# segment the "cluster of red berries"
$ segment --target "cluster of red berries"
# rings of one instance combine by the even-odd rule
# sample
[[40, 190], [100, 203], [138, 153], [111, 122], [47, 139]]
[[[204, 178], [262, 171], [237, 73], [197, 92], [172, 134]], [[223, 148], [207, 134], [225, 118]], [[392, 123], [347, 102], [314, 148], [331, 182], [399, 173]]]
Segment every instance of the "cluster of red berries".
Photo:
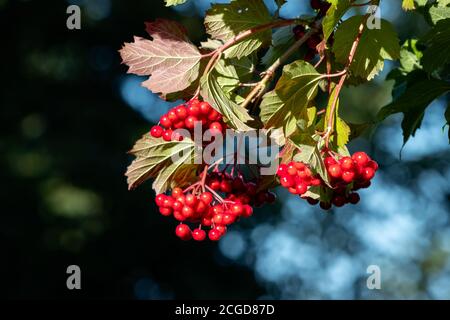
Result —
[[[317, 47], [320, 43], [322, 40], [321, 36], [317, 33], [315, 33], [307, 39], [306, 44], [308, 48], [304, 57], [305, 62], [306, 61], [312, 61], [317, 53]], [[294, 37], [298, 40], [302, 38], [306, 33], [305, 27], [302, 25], [298, 25], [293, 28]]]
[[225, 194], [225, 200], [238, 202], [243, 204], [247, 204], [252, 206], [259, 207], [266, 203], [271, 204], [276, 200], [275, 194], [267, 190], [258, 190], [257, 184], [253, 182], [245, 182], [242, 176], [233, 177], [228, 172], [213, 172], [207, 176], [206, 183], [211, 189], [217, 192], [221, 192]]
[[314, 175], [308, 166], [301, 162], [296, 162], [292, 161], [287, 164], [282, 164], [278, 167], [277, 174], [279, 178], [281, 185], [289, 190], [290, 193], [294, 194], [301, 195], [305, 194], [310, 186], [321, 186], [321, 179]]
[[[301, 162], [291, 162], [287, 164], [281, 164], [278, 168], [277, 173], [281, 185], [289, 190], [292, 194], [296, 194], [307, 200], [309, 204], [314, 205], [320, 202], [320, 207], [325, 210], [330, 209], [332, 205], [340, 207], [348, 203], [355, 204], [359, 202], [360, 198], [359, 194], [355, 192], [360, 189], [369, 187], [371, 183], [370, 180], [374, 177], [379, 165], [364, 152], [356, 152], [351, 157], [345, 156], [338, 160], [330, 156], [325, 158], [324, 161], [330, 181], [331, 189], [318, 175], [314, 175], [310, 168], [305, 164]], [[322, 193], [327, 195], [327, 199], [314, 199], [310, 197], [306, 197], [305, 194], [313, 185], [322, 188]]]
[[222, 115], [212, 108], [208, 102], [193, 99], [171, 109], [160, 118], [159, 125], [152, 126], [150, 133], [153, 137], [158, 138], [162, 137], [166, 141], [173, 141], [171, 140], [181, 141], [184, 137], [173, 132], [175, 129], [187, 129], [192, 134], [194, 130], [196, 123], [201, 122], [203, 131], [210, 129], [214, 133], [223, 133], [226, 128], [226, 124], [223, 122]]
[[[211, 192], [193, 193], [184, 193], [181, 188], [173, 188], [171, 195], [160, 194], [156, 196], [155, 200], [161, 214], [165, 216], [173, 215], [175, 219], [181, 222], [176, 228], [175, 232], [177, 236], [183, 240], [189, 240], [192, 238], [197, 241], [202, 241], [206, 239], [207, 233], [202, 227], [210, 228], [208, 234], [209, 239], [215, 241], [219, 240], [226, 232], [227, 226], [233, 223], [240, 217], [248, 217], [252, 215], [253, 211], [252, 207], [247, 204], [243, 204], [238, 201], [224, 201], [220, 202], [215, 198]], [[185, 222], [199, 224], [199, 227], [193, 230]]]
[[364, 152], [356, 152], [351, 157], [347, 156], [343, 157], [338, 160], [330, 156], [324, 159], [325, 164], [332, 188], [331, 198], [331, 202], [321, 202], [320, 204], [323, 209], [329, 209], [333, 205], [337, 207], [341, 207], [348, 203], [355, 204], [359, 202], [360, 198], [357, 192], [353, 192], [362, 188], [366, 188], [370, 186], [371, 182], [370, 182], [378, 168], [378, 164], [373, 160]]

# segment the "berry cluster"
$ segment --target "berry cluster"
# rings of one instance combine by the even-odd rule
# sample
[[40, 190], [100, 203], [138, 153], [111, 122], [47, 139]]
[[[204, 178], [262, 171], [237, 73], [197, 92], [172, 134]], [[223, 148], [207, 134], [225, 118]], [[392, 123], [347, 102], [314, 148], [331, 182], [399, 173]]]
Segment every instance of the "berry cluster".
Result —
[[356, 152], [350, 157], [346, 156], [341, 158], [338, 160], [330, 156], [324, 159], [325, 164], [332, 188], [331, 197], [331, 202], [321, 202], [320, 204], [323, 209], [329, 209], [333, 205], [337, 207], [341, 207], [348, 203], [355, 204], [359, 202], [360, 198], [357, 192], [353, 192], [360, 189], [369, 187], [371, 183], [370, 181], [374, 176], [378, 168], [378, 164], [373, 160], [364, 152]]
[[[348, 203], [355, 204], [359, 202], [360, 198], [359, 194], [355, 192], [360, 189], [369, 187], [371, 183], [370, 180], [374, 177], [379, 165], [364, 152], [356, 152], [351, 157], [345, 156], [337, 160], [333, 157], [329, 156], [324, 159], [325, 164], [329, 178], [330, 186], [324, 183], [318, 175], [314, 175], [310, 168], [305, 164], [301, 162], [291, 162], [287, 164], [282, 164], [278, 167], [277, 174], [281, 185], [289, 190], [292, 194], [296, 194], [307, 200], [309, 204], [314, 205], [320, 202], [320, 207], [325, 210], [330, 209], [332, 205], [340, 207]], [[325, 199], [314, 199], [304, 195], [312, 186], [320, 187], [322, 191], [321, 194], [327, 195]]]
[[308, 166], [301, 162], [295, 162], [293, 161], [287, 164], [282, 164], [278, 167], [277, 174], [279, 178], [281, 185], [289, 190], [290, 193], [294, 194], [301, 195], [305, 194], [310, 186], [321, 186], [321, 179], [315, 176], [312, 172]]
[[[312, 61], [317, 53], [317, 47], [320, 43], [322, 40], [321, 36], [317, 33], [316, 33], [311, 36], [310, 36], [306, 42], [308, 48], [304, 57], [305, 62], [306, 61]], [[302, 38], [306, 33], [305, 27], [302, 25], [298, 25], [293, 28], [294, 37], [298, 40]]]
[[267, 190], [258, 191], [257, 183], [251, 182], [245, 182], [242, 176], [240, 175], [233, 177], [227, 172], [212, 172], [206, 179], [206, 183], [212, 190], [226, 194], [226, 200], [239, 202], [243, 204], [247, 204], [252, 206], [259, 207], [266, 203], [271, 204], [276, 200], [275, 194]]
[[[227, 231], [227, 226], [235, 222], [241, 217], [248, 218], [253, 214], [253, 209], [252, 204], [259, 204], [263, 202], [271, 202], [275, 201], [275, 195], [268, 191], [256, 193], [256, 185], [251, 182], [245, 182], [241, 176], [232, 178], [228, 173], [213, 172], [205, 177], [205, 189], [211, 191], [202, 191], [201, 184], [197, 183], [183, 191], [181, 188], [173, 188], [171, 195], [159, 194], [154, 198], [161, 214], [165, 216], [173, 215], [174, 218], [180, 222], [175, 231], [176, 235], [183, 240], [190, 240], [191, 238], [197, 241], [204, 241], [208, 235], [209, 240], [215, 241], [219, 240]], [[192, 230], [187, 223], [198, 224], [198, 227]], [[210, 228], [207, 234], [205, 228]], [[219, 193], [224, 194], [223, 198]]]
[[191, 134], [194, 132], [194, 128], [197, 122], [201, 122], [203, 131], [210, 129], [214, 133], [223, 133], [226, 128], [226, 124], [223, 122], [222, 115], [212, 108], [210, 104], [204, 101], [202, 102], [197, 99], [193, 99], [181, 105], [174, 107], [161, 117], [158, 125], [152, 127], [150, 133], [153, 137], [158, 138], [162, 137], [166, 141], [170, 141], [175, 140], [180, 141], [184, 138], [181, 135], [173, 134], [173, 131], [177, 129], [187, 129]]

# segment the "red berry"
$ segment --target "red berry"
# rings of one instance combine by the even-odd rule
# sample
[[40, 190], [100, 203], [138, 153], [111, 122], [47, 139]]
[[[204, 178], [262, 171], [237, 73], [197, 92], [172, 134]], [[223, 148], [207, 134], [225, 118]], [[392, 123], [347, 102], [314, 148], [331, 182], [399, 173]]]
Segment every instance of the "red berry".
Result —
[[170, 128], [172, 124], [172, 123], [168, 117], [169, 116], [165, 115], [160, 118], [160, 123], [163, 127], [168, 128]]
[[367, 167], [365, 168], [364, 168], [362, 176], [364, 180], [368, 181], [372, 179], [374, 177], [375, 173], [374, 169], [370, 168], [372, 167]]
[[369, 161], [369, 158], [365, 152], [357, 152], [352, 155], [352, 158], [359, 166], [364, 167], [366, 166]]
[[206, 211], [207, 207], [207, 205], [202, 201], [198, 201], [196, 206], [195, 208], [195, 212], [199, 214], [201, 214]]
[[346, 202], [346, 198], [343, 196], [338, 195], [334, 197], [333, 196], [332, 203], [337, 207], [342, 207]]
[[170, 129], [166, 129], [168, 130], [165, 130], [162, 136], [164, 140], [168, 142], [172, 140], [172, 135], [173, 131]]
[[344, 171], [342, 174], [342, 180], [347, 183], [351, 183], [354, 179], [355, 177], [355, 173], [352, 171]]
[[183, 195], [183, 190], [181, 188], [177, 187], [176, 187], [172, 189], [172, 193], [171, 194], [173, 198], [176, 198], [182, 195]]
[[311, 180], [311, 185], [314, 186], [320, 186], [321, 184], [321, 180], [317, 178]]
[[180, 201], [175, 201], [172, 206], [172, 208], [176, 211], [181, 211], [183, 207], [183, 203], [179, 202]]
[[216, 121], [220, 119], [220, 115], [215, 109], [211, 109], [211, 110], [208, 116], [208, 120], [212, 121]]
[[378, 169], [378, 165], [376, 161], [372, 160], [370, 160], [367, 165], [367, 166], [371, 168], [376, 172]]
[[242, 214], [244, 210], [244, 208], [242, 204], [238, 203], [233, 203], [235, 204], [231, 205], [230, 210], [231, 214], [238, 216]]
[[172, 208], [168, 208], [160, 207], [159, 210], [160, 213], [165, 216], [169, 216], [171, 215], [173, 210]]
[[212, 189], [215, 191], [221, 190], [220, 189], [220, 181], [218, 180], [215, 180], [211, 181], [209, 185], [211, 188]]
[[179, 224], [176, 228], [175, 232], [177, 236], [183, 240], [189, 240], [191, 237], [191, 231], [189, 227], [185, 224]]
[[280, 177], [280, 182], [282, 186], [288, 188], [293, 186], [294, 184], [294, 179], [291, 177], [287, 175]]
[[193, 217], [193, 216], [195, 212], [193, 208], [189, 206], [185, 205], [184, 205], [181, 212], [182, 214], [185, 218], [189, 218]]
[[196, 117], [200, 115], [200, 107], [199, 109], [198, 105], [192, 104], [188, 107], [188, 113], [191, 117], [192, 116]]
[[307, 202], [311, 205], [315, 205], [320, 202], [319, 201], [319, 200], [311, 198], [312, 197], [308, 197], [307, 199], [306, 197]]
[[320, 205], [320, 207], [324, 210], [329, 210], [331, 207], [331, 203], [326, 202], [322, 202], [321, 200]]
[[297, 174], [297, 169], [294, 163], [292, 162], [288, 164], [287, 169], [287, 173], [292, 176]]
[[209, 126], [209, 128], [211, 131], [218, 132], [222, 132], [223, 128], [220, 122], [212, 122]]
[[194, 129], [195, 126], [198, 121], [198, 118], [196, 116], [190, 115], [185, 120], [185, 122], [186, 128], [190, 129]]
[[328, 167], [328, 172], [331, 177], [336, 178], [336, 179], [341, 177], [342, 175], [342, 170], [339, 164], [333, 164]]
[[253, 212], [253, 208], [249, 205], [243, 205], [244, 209], [241, 215], [242, 216], [247, 218], [251, 216], [252, 216]]
[[164, 131], [164, 129], [162, 127], [158, 126], [153, 126], [151, 129], [150, 133], [153, 137], [158, 138], [160, 138], [162, 135]]
[[213, 229], [212, 229], [208, 232], [208, 236], [210, 240], [214, 241], [218, 241], [221, 238], [222, 234], [215, 228]]
[[317, 10], [319, 10], [321, 7], [321, 1], [319, 0], [310, 0], [310, 4], [312, 9]]
[[338, 162], [332, 157], [326, 157], [324, 160], [324, 162], [326, 166], [330, 166], [335, 164]]
[[358, 193], [351, 193], [350, 195], [349, 193], [348, 201], [352, 204], [356, 204], [360, 201], [360, 197]]
[[192, 238], [197, 241], [201, 241], [205, 240], [206, 236], [206, 232], [204, 230], [200, 229], [194, 229], [192, 233]]
[[212, 207], [211, 210], [214, 215], [218, 214], [222, 214], [223, 213], [223, 209], [222, 206], [218, 205], [216, 205]]
[[162, 194], [158, 194], [155, 198], [155, 201], [158, 206], [162, 206], [165, 198], [166, 198], [166, 195]]
[[216, 225], [220, 225], [224, 224], [223, 218], [224, 216], [224, 214], [220, 213], [219, 214], [215, 214], [212, 219], [212, 220]]
[[307, 192], [308, 188], [308, 185], [305, 183], [301, 182], [296, 185], [296, 190], [298, 195], [299, 194], [301, 195]]
[[185, 127], [185, 122], [183, 120], [179, 120], [181, 121], [178, 121], [174, 123], [173, 122], [173, 127], [176, 129], [181, 129]]
[[220, 190], [223, 192], [228, 193], [232, 191], [232, 185], [230, 181], [228, 180], [223, 180], [220, 184]]
[[224, 214], [223, 217], [223, 224], [228, 225], [234, 223], [235, 219], [236, 221], [236, 216], [232, 214]]
[[198, 201], [197, 197], [192, 194], [187, 194], [185, 197], [185, 204], [191, 207], [194, 207], [197, 203], [197, 199]]
[[201, 221], [201, 224], [204, 226], [211, 226], [212, 224], [212, 220], [210, 219], [211, 218], [203, 217]]
[[354, 167], [354, 162], [352, 158], [348, 157], [345, 157], [340, 160], [340, 162], [341, 168], [345, 171], [349, 171], [353, 169]]
[[182, 105], [181, 105], [177, 107], [176, 106], [175, 111], [176, 115], [179, 120], [183, 120], [188, 116], [188, 112], [186, 107]]
[[211, 193], [209, 192], [204, 192], [200, 195], [200, 199], [203, 200], [201, 201], [207, 205], [211, 203], [213, 199], [213, 197]]
[[214, 227], [216, 228], [215, 229], [223, 236], [227, 231], [227, 227], [224, 225], [218, 225]]
[[173, 214], [174, 218], [179, 221], [184, 221], [186, 220], [186, 216], [185, 218], [180, 211], [174, 211]]
[[255, 183], [251, 182], [247, 182], [249, 183], [246, 183], [245, 188], [246, 188], [246, 192], [249, 196], [253, 196], [256, 195], [257, 191], [257, 187]]
[[177, 115], [175, 111], [174, 110], [170, 110], [167, 115], [167, 118], [173, 123], [178, 121], [179, 120]]
[[210, 104], [206, 102], [202, 102], [201, 104], [200, 102], [199, 109], [200, 107], [200, 112], [204, 115], [208, 115], [210, 112], [212, 108], [211, 108]]
[[279, 166], [277, 170], [277, 175], [279, 176], [283, 176], [287, 174], [287, 166], [286, 164], [283, 164], [279, 165]]
[[161, 206], [161, 207], [168, 208], [172, 208], [174, 203], [174, 199], [172, 197], [166, 196], [163, 200]]

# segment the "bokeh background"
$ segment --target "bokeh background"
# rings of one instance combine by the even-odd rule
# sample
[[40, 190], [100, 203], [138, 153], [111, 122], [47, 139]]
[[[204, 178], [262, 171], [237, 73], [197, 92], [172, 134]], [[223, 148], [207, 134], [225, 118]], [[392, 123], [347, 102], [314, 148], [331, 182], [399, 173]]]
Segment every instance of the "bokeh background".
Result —
[[[279, 190], [276, 204], [257, 210], [253, 218], [235, 225], [219, 243], [180, 242], [174, 235], [175, 222], [159, 215], [155, 207], [150, 182], [133, 192], [128, 191], [123, 174], [131, 159], [125, 152], [171, 106], [140, 86], [141, 78], [127, 74], [117, 52], [123, 42], [132, 40], [133, 35], [145, 36], [143, 22], [160, 17], [179, 20], [186, 26], [193, 41], [198, 42], [205, 38], [202, 17], [210, 1], [196, 0], [175, 9], [165, 8], [162, 0], [129, 1], [109, 0], [50, 1], [25, 0], [20, 1], [0, 0], [0, 21], [2, 29], [2, 56], [0, 145], [1, 183], [0, 202], [1, 295], [8, 298], [100, 298], [151, 299], [191, 298], [302, 299], [450, 299], [450, 153], [443, 115], [447, 101], [440, 99], [428, 109], [422, 127], [403, 150], [401, 161], [399, 155], [402, 144], [401, 116], [395, 116], [351, 144], [350, 150], [365, 150], [380, 163], [380, 169], [371, 188], [362, 192], [360, 204], [325, 213]], [[392, 82], [383, 81], [392, 64], [386, 64], [385, 71], [369, 84], [344, 89], [341, 109], [345, 119], [354, 122], [371, 121], [379, 108], [389, 102]], [[383, 1], [381, 16], [393, 22], [402, 40], [414, 34], [423, 35], [428, 28], [421, 15], [401, 12], [400, 1]], [[69, 31], [66, 27], [66, 9], [69, 4], [79, 4], [82, 9], [82, 30]], [[66, 290], [66, 267], [71, 264], [80, 265], [82, 272], [82, 290]], [[366, 268], [372, 264], [380, 265], [382, 275], [382, 290], [368, 290]], [[290, 0], [280, 15], [286, 18], [308, 13], [307, 1]], [[273, 0], [266, 0], [268, 7], [275, 10]]]

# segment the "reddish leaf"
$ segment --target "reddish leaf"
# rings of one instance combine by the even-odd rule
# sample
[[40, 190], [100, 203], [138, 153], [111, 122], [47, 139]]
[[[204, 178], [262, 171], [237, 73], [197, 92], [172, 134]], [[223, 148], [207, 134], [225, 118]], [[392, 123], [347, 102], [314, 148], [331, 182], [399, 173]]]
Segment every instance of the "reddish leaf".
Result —
[[197, 47], [192, 44], [187, 37], [184, 27], [179, 23], [163, 19], [159, 19], [154, 22], [146, 23], [146, 30], [152, 38], [152, 40], [145, 39], [140, 37], [134, 37], [134, 42], [125, 44], [119, 52], [122, 58], [123, 62], [129, 66], [128, 73], [140, 75], [152, 75], [147, 81], [143, 82], [143, 86], [156, 93], [168, 94], [184, 90], [199, 77], [200, 61], [202, 56]]

